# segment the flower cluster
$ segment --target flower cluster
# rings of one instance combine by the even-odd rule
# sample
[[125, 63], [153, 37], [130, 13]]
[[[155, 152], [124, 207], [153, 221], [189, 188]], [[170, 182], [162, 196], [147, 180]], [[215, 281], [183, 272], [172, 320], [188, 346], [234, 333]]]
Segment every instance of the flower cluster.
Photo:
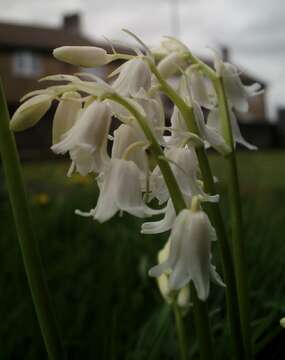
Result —
[[[218, 202], [219, 196], [205, 193], [195, 149], [211, 147], [226, 156], [231, 150], [223, 136], [216, 91], [207, 72], [223, 78], [229, 105], [234, 141], [253, 149], [242, 137], [233, 110], [246, 111], [249, 97], [260, 91], [258, 85], [247, 87], [242, 84], [236, 68], [215, 56], [214, 71], [192, 56], [186, 46], [173, 39], [165, 39], [160, 46], [152, 51], [146, 47], [135, 56], [131, 56], [109, 76], [117, 78], [110, 84], [92, 74], [58, 75], [49, 76], [43, 79], [60, 83], [45, 89], [33, 91], [23, 98], [24, 102], [15, 113], [10, 124], [12, 130], [20, 131], [35, 125], [49, 109], [53, 101], [59, 101], [53, 121], [52, 151], [59, 155], [68, 153], [71, 161], [68, 177], [77, 172], [83, 175], [95, 173], [100, 193], [96, 206], [87, 212], [76, 210], [77, 214], [90, 217], [100, 222], [107, 221], [118, 212], [125, 212], [141, 218], [161, 215], [162, 219], [142, 223], [141, 233], [148, 234], [170, 232], [164, 259], [150, 270], [150, 275], [158, 277], [161, 290], [168, 299], [172, 293], [182, 291], [183, 304], [187, 304], [188, 294], [184, 287], [192, 280], [198, 296], [202, 301], [208, 297], [210, 279], [223, 286], [222, 281], [211, 263], [211, 244], [216, 238], [215, 230], [200, 204], [204, 202]], [[93, 47], [63, 47], [54, 50], [54, 55], [57, 59], [71, 64], [89, 67], [100, 66], [121, 58], [119, 53], [108, 54], [104, 49]], [[178, 97], [188, 108], [192, 109], [195, 132], [191, 131], [178, 106], [174, 104], [170, 121], [167, 122], [162, 98], [163, 81], [172, 88], [169, 78], [176, 75], [178, 86], [174, 90]], [[177, 207], [170, 183], [163, 172], [161, 163], [167, 164], [183, 200], [183, 209]], [[114, 118], [119, 119], [119, 126], [113, 131], [112, 123]], [[206, 122], [204, 118], [205, 110], [209, 114]], [[158, 206], [150, 206], [156, 202]]]

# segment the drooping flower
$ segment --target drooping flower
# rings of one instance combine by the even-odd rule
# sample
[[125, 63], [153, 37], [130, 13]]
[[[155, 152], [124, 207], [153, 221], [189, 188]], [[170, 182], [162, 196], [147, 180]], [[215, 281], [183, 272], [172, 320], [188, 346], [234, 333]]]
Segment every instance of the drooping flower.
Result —
[[165, 137], [166, 144], [169, 146], [182, 146], [187, 140], [189, 136], [189, 132], [186, 125], [185, 121], [182, 116], [179, 110], [175, 105], [170, 119], [171, 127], [170, 126], [171, 134], [171, 135]]
[[111, 111], [107, 102], [101, 102], [93, 101], [82, 113], [79, 119], [75, 123], [73, 127], [62, 136], [62, 140], [58, 143], [53, 145], [51, 148], [55, 153], [62, 154], [69, 152], [72, 164], [68, 174], [70, 175], [76, 169], [81, 175], [85, 175], [91, 172], [100, 172], [109, 159], [107, 152], [107, 137], [111, 121]]
[[[229, 109], [230, 119], [234, 144], [238, 143], [244, 146], [250, 150], [255, 150], [258, 148], [257, 147], [251, 144], [244, 139], [241, 133], [237, 119], [234, 113], [231, 109]], [[221, 122], [219, 118], [219, 111], [216, 107], [209, 112], [209, 114], [207, 120], [207, 127], [212, 130], [215, 131], [222, 136], [222, 133]]]
[[117, 78], [112, 85], [113, 89], [121, 95], [128, 97], [136, 97], [141, 90], [149, 91], [151, 84], [151, 73], [148, 67], [141, 57], [136, 57], [127, 61], [116, 70], [112, 75], [119, 74]]
[[175, 38], [169, 37], [165, 37], [158, 46], [151, 49], [152, 54], [158, 58], [162, 58], [173, 52], [178, 53], [188, 53], [189, 50], [186, 45], [185, 45], [179, 41], [178, 42]]
[[54, 49], [53, 55], [56, 59], [74, 65], [86, 67], [95, 67], [104, 65], [108, 63], [113, 60], [113, 56], [107, 53], [103, 48], [88, 46], [64, 46]]
[[171, 145], [181, 146], [181, 144], [186, 144], [192, 140], [193, 146], [197, 140], [204, 143], [206, 147], [210, 145], [216, 150], [223, 155], [225, 155], [230, 152], [230, 149], [226, 143], [222, 135], [214, 128], [209, 126], [205, 122], [203, 113], [200, 105], [193, 97], [193, 90], [189, 81], [188, 77], [182, 77], [179, 84], [179, 94], [189, 106], [193, 108], [193, 113], [195, 122], [198, 129], [200, 139], [196, 137], [193, 138], [193, 134], [189, 130], [186, 125], [185, 119], [182, 116], [177, 107], [174, 107], [173, 113], [171, 119], [171, 136], [167, 142]]
[[216, 70], [218, 74], [222, 77], [229, 103], [236, 110], [242, 112], [247, 112], [249, 108], [248, 99], [253, 96], [255, 96], [263, 92], [259, 83], [255, 83], [249, 86], [243, 85], [241, 81], [237, 67], [227, 62], [223, 62], [220, 56], [215, 52], [214, 55], [214, 65]]
[[118, 159], [125, 158], [125, 159], [133, 161], [144, 174], [148, 168], [148, 163], [146, 154], [144, 148], [146, 144], [146, 140], [141, 130], [136, 127], [129, 124], [123, 124], [118, 127], [114, 132], [114, 138], [112, 150], [112, 159]]
[[[209, 295], [210, 279], [213, 274], [211, 267], [211, 241], [216, 240], [216, 234], [205, 212], [201, 210], [195, 211], [184, 209], [177, 216], [172, 229], [169, 240], [170, 244], [169, 257], [163, 262], [149, 270], [150, 276], [157, 277], [166, 272], [170, 272], [169, 283], [170, 290], [177, 290], [182, 288], [192, 280], [200, 300], [205, 301]], [[219, 282], [220, 278], [216, 280]]]
[[105, 222], [115, 215], [119, 211], [124, 211], [138, 217], [145, 217], [155, 215], [161, 213], [161, 210], [150, 209], [144, 202], [142, 196], [140, 180], [140, 170], [134, 162], [122, 159], [111, 159], [108, 165], [100, 175], [98, 181], [100, 192], [96, 207], [88, 213], [76, 212], [80, 215], [87, 216], [91, 216], [96, 220], [100, 222]]
[[226, 143], [221, 133], [218, 129], [217, 127], [212, 126], [212, 123], [208, 121], [209, 122], [205, 123], [204, 116], [203, 112], [202, 112], [201, 108], [197, 102], [193, 101], [193, 108], [195, 116], [196, 123], [201, 137], [205, 142], [206, 146], [210, 146], [223, 155], [230, 153], [230, 149], [228, 145]]
[[[190, 201], [192, 197], [200, 195], [205, 201], [215, 202], [218, 201], [218, 195], [209, 195], [204, 192], [198, 180], [199, 167], [197, 158], [195, 152], [191, 147], [186, 146], [184, 147], [172, 147], [165, 150], [165, 156], [169, 163], [183, 195], [185, 199]], [[158, 167], [156, 167], [152, 173], [150, 179], [150, 185], [152, 196], [155, 197], [162, 203], [169, 199], [169, 195], [167, 187], [162, 175]]]
[[35, 125], [44, 115], [49, 109], [54, 98], [54, 96], [47, 94], [41, 94], [33, 97], [24, 102], [16, 111], [11, 119], [10, 124], [10, 129], [13, 131], [22, 131], [31, 127]]
[[185, 72], [190, 88], [191, 88], [193, 100], [198, 103], [202, 107], [209, 109], [214, 107], [216, 103], [216, 97], [212, 86], [210, 81], [197, 69], [195, 65], [187, 68]]
[[70, 129], [71, 129], [74, 124], [79, 117], [82, 109], [81, 103], [79, 100], [81, 95], [77, 92], [71, 91], [73, 92], [68, 92], [64, 93], [57, 107], [54, 117], [53, 121], [52, 136], [52, 143], [55, 144], [60, 142], [62, 135], [66, 133]]
[[157, 92], [151, 96], [145, 91], [143, 89], [134, 99], [141, 107], [143, 110], [149, 126], [153, 132], [156, 137], [157, 141], [162, 145], [164, 145], [164, 140], [163, 135], [165, 128], [165, 114], [163, 104], [159, 94]]
[[162, 59], [159, 63], [157, 67], [158, 71], [159, 71], [160, 75], [166, 79], [176, 74], [179, 70], [181, 68], [185, 67], [186, 63], [184, 58], [183, 53], [177, 52], [172, 52]]

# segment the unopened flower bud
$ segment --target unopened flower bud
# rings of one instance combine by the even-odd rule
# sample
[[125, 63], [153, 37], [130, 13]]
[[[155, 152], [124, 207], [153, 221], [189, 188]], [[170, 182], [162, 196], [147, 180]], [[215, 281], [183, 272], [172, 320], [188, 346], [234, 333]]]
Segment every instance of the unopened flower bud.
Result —
[[86, 67], [94, 67], [101, 66], [106, 64], [112, 60], [112, 55], [108, 55], [104, 49], [98, 47], [84, 46], [65, 46], [57, 48], [53, 51], [53, 56], [57, 59], [64, 62], [74, 65]]
[[31, 127], [35, 125], [43, 116], [47, 112], [51, 105], [53, 98], [51, 95], [46, 94], [42, 94], [33, 97], [28, 100], [21, 105], [16, 111], [13, 116], [10, 122], [10, 129], [13, 131], [22, 131]]

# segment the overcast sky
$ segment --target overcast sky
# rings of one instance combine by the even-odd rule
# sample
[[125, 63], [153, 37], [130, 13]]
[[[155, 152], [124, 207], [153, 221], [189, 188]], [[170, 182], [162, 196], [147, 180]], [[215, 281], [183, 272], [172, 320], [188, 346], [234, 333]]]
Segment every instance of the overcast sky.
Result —
[[82, 25], [84, 33], [90, 36], [100, 37], [104, 35], [111, 39], [126, 40], [126, 36], [120, 32], [120, 28], [127, 28], [135, 32], [151, 45], [156, 44], [163, 35], [176, 35], [192, 49], [201, 54], [210, 54], [208, 47], [216, 47], [223, 44], [230, 48], [231, 57], [241, 68], [249, 71], [254, 75], [270, 83], [268, 96], [270, 104], [270, 111], [272, 115], [277, 106], [285, 106], [285, 0], [139, 0], [6, 0], [0, 0], [1, 9], [0, 20], [39, 24], [49, 26], [60, 26], [62, 14], [68, 12], [79, 11], [82, 15]]

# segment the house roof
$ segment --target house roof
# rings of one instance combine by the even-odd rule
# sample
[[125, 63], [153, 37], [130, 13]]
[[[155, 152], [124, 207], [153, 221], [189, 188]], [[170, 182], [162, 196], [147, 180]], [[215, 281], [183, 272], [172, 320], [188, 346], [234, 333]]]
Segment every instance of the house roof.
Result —
[[[67, 45], [74, 46], [99, 46], [104, 48], [108, 51], [111, 48], [103, 41], [92, 40], [78, 32], [68, 30], [64, 28], [54, 28], [16, 24], [0, 23], [0, 48], [10, 48], [36, 49], [39, 51], [49, 51], [54, 48]], [[126, 47], [116, 47], [119, 51], [125, 53], [131, 51]]]

